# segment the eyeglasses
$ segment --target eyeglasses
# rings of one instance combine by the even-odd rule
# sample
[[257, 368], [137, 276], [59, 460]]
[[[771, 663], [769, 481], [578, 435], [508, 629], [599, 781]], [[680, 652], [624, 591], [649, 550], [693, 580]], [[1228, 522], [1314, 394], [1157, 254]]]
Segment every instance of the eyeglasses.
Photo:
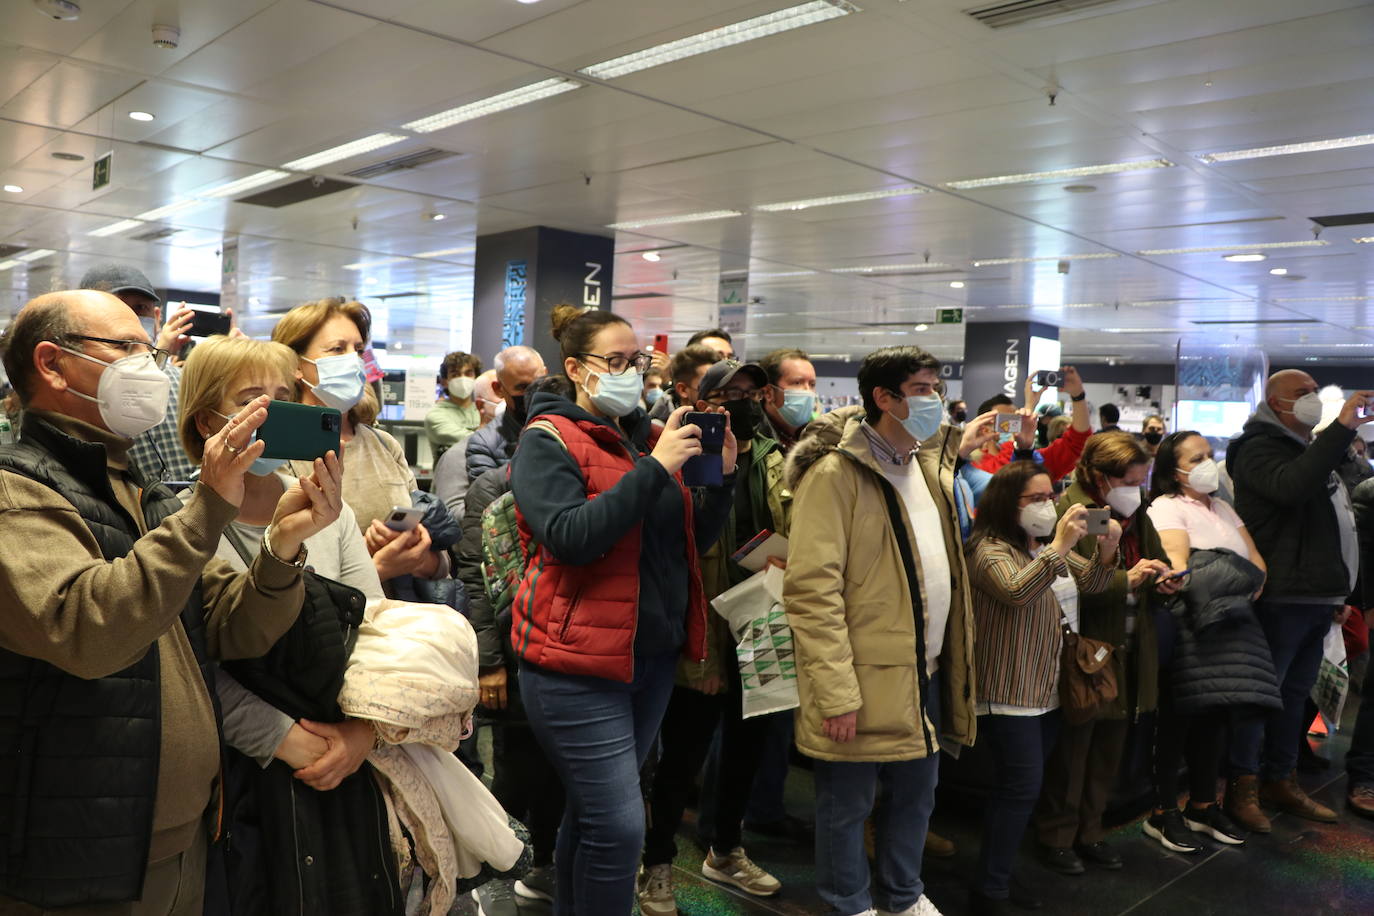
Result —
[[170, 355], [167, 351], [159, 348], [144, 340], [130, 339], [114, 339], [96, 336], [77, 334], [71, 334], [66, 337], [72, 340], [82, 340], [102, 343], [112, 348], [123, 352], [127, 356], [150, 354], [156, 359], [160, 360]]
[[606, 355], [591, 353], [578, 353], [577, 357], [582, 358], [592, 357], [601, 360], [606, 364], [609, 375], [621, 375], [631, 368], [642, 375], [652, 364], [652, 356], [644, 353], [639, 353], [631, 357], [627, 357], [617, 354]]
[[709, 401], [721, 401], [734, 402], [746, 400], [756, 402], [763, 400], [765, 391], [761, 389], [743, 390], [732, 388], [716, 390], [705, 399]]

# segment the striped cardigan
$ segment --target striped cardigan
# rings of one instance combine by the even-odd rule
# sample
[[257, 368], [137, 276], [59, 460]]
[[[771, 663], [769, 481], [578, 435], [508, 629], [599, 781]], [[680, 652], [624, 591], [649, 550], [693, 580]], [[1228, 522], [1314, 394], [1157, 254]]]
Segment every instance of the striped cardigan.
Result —
[[1070, 550], [1066, 560], [1047, 548], [1034, 558], [1023, 548], [992, 537], [984, 537], [976, 544], [968, 565], [975, 626], [975, 664], [978, 701], [1042, 709], [1056, 704], [1062, 643], [1061, 610], [1051, 586], [1060, 575], [1073, 574], [1081, 593], [1101, 592], [1109, 585], [1115, 566], [1107, 567]]

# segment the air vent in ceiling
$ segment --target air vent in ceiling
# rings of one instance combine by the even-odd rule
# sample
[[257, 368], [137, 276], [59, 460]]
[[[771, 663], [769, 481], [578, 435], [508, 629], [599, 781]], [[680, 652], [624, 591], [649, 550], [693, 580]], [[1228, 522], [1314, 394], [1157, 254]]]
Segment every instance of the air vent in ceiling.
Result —
[[971, 9], [963, 10], [966, 14], [992, 28], [1004, 28], [1038, 20], [1079, 12], [1096, 7], [1120, 3], [1122, 0], [1008, 0], [1008, 1]]
[[237, 202], [275, 208], [279, 208], [314, 199], [354, 187], [354, 183], [324, 178], [316, 176], [276, 187], [248, 196], [237, 199]]
[[1197, 325], [1284, 325], [1315, 324], [1322, 323], [1318, 320], [1309, 318], [1286, 318], [1284, 319], [1236, 319], [1214, 320], [1194, 320], [1190, 323]]
[[343, 173], [349, 176], [361, 179], [370, 179], [394, 172], [415, 169], [439, 161], [462, 155], [456, 152], [434, 148], [429, 148], [382, 161]]
[[130, 238], [136, 241], [150, 242], [169, 237], [177, 233], [182, 230], [169, 227], [149, 231]]
[[1311, 221], [1324, 227], [1362, 225], [1374, 223], [1374, 212], [1355, 213], [1323, 216], [1310, 217]]
[[29, 246], [19, 245], [0, 244], [0, 260], [7, 259], [26, 250]]

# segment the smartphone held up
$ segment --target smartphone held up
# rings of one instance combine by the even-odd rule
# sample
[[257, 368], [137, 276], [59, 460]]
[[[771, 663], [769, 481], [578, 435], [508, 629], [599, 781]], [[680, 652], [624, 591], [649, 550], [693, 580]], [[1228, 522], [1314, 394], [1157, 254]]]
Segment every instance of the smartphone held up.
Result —
[[696, 425], [701, 431], [702, 454], [688, 458], [682, 469], [683, 481], [687, 487], [719, 486], [723, 484], [723, 453], [727, 418], [724, 414], [692, 411], [685, 414], [682, 419], [682, 425]]

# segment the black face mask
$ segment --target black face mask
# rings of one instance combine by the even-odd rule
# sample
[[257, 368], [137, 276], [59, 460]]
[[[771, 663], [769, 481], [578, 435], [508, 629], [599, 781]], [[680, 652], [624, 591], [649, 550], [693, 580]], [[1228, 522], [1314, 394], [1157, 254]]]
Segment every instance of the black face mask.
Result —
[[963, 424], [967, 422], [967, 410], [959, 410], [954, 413], [953, 418], [956, 423]]
[[761, 413], [758, 403], [743, 399], [734, 401], [727, 401], [724, 406], [729, 414], [731, 429], [738, 441], [751, 441], [755, 436]]
[[1149, 444], [1156, 447], [1162, 441], [1163, 433], [1155, 431], [1144, 432], [1143, 436], [1144, 440]]
[[507, 403], [507, 411], [523, 426], [527, 419], [527, 413], [526, 394], [512, 396]]

